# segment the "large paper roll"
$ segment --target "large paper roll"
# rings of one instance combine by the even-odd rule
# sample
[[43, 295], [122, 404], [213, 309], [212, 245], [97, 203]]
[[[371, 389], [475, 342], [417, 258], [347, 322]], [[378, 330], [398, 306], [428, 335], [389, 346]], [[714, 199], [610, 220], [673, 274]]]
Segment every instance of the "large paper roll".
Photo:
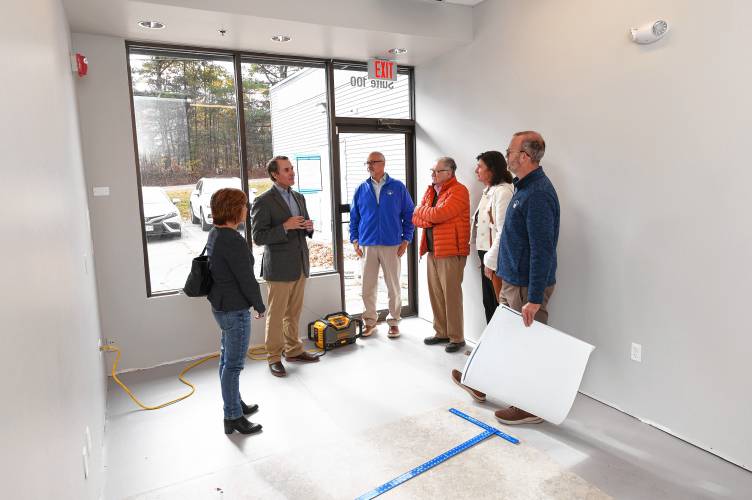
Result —
[[520, 314], [504, 306], [500, 306], [487, 326], [464, 368], [462, 383], [485, 393], [488, 398], [503, 401], [558, 425], [567, 417], [576, 396], [590, 355], [594, 346], [536, 321], [529, 327], [525, 327]]

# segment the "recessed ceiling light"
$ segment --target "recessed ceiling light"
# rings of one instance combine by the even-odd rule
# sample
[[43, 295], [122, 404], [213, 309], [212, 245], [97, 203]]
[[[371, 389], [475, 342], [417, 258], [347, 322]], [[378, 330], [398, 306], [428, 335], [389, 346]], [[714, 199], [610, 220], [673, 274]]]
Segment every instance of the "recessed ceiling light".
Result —
[[282, 34], [278, 34], [273, 36], [272, 35], [271, 39], [276, 42], [281, 42], [279, 43], [287, 42], [291, 40], [291, 36]]
[[140, 27], [148, 29], [162, 29], [166, 27], [167, 26], [163, 23], [158, 21], [141, 21], [138, 23]]
[[388, 52], [394, 55], [398, 55], [405, 54], [407, 51], [407, 49], [403, 48], [391, 48], [393, 49], [389, 49]]

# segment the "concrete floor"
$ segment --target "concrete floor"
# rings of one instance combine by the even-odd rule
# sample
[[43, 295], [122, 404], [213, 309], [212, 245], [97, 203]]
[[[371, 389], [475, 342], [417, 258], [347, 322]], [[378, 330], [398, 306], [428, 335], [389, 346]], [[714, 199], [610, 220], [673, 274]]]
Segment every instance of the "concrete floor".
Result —
[[[395, 341], [386, 338], [384, 324], [377, 335], [346, 348], [328, 353], [318, 364], [287, 364], [289, 375], [285, 380], [272, 377], [265, 362], [248, 361], [240, 379], [244, 401], [258, 403], [261, 410], [250, 419], [264, 424], [264, 431], [256, 436], [223, 435], [219, 384], [214, 360], [192, 370], [187, 378], [197, 386], [196, 394], [181, 403], [153, 412], [140, 411], [116, 385], [110, 382], [107, 413], [105, 499], [140, 498], [184, 498], [194, 486], [215, 480], [219, 489], [228, 478], [251, 482], [255, 464], [284, 464], [280, 457], [315, 456], [316, 450], [337, 441], [341, 447], [389, 425], [401, 425], [413, 416], [460, 404], [491, 422], [493, 405], [473, 403], [449, 378], [450, 369], [463, 367], [466, 357], [463, 353], [445, 354], [442, 348], [422, 345], [422, 337], [432, 334], [430, 324], [415, 317], [402, 322], [403, 337]], [[546, 455], [560, 467], [615, 498], [637, 499], [752, 498], [752, 474], [585, 396], [579, 395], [567, 420], [559, 427], [548, 424], [502, 428], [520, 439], [527, 446]], [[162, 402], [182, 394], [185, 387], [176, 380], [183, 364], [126, 374], [122, 378], [147, 405]], [[358, 468], [356, 463], [346, 474], [369, 478], [366, 484], [376, 486], [390, 479], [381, 471]], [[241, 498], [299, 498], [267, 484], [265, 489]], [[236, 498], [218, 489], [205, 499]], [[415, 466], [431, 457], [415, 456]]]

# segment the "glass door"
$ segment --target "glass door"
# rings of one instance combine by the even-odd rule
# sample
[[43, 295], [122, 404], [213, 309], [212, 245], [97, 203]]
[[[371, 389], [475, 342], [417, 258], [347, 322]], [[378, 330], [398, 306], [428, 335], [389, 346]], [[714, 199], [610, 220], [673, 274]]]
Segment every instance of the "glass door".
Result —
[[[339, 126], [337, 136], [339, 155], [340, 199], [342, 251], [342, 262], [340, 270], [342, 275], [345, 309], [351, 314], [359, 314], [363, 312], [362, 291], [362, 265], [349, 239], [349, 208], [357, 187], [370, 177], [365, 164], [369, 153], [377, 151], [384, 155], [386, 163], [385, 170], [388, 175], [405, 183], [413, 199], [415, 193], [411, 171], [413, 160], [413, 137], [411, 133], [403, 131], [359, 131], [357, 127], [345, 127]], [[414, 294], [415, 252], [412, 243], [402, 258], [400, 283], [402, 302], [402, 315], [407, 316], [416, 313]], [[387, 289], [380, 271], [378, 286], [377, 303], [380, 319], [384, 319], [387, 314], [388, 300]]]

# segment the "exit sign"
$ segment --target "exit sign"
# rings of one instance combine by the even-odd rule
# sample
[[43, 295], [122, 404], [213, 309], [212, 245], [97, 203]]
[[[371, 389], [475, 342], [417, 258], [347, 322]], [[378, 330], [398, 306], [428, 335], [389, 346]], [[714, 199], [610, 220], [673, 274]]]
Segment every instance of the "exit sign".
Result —
[[380, 80], [397, 81], [397, 74], [398, 66], [394, 61], [377, 59], [368, 59], [368, 78], [375, 80]]

